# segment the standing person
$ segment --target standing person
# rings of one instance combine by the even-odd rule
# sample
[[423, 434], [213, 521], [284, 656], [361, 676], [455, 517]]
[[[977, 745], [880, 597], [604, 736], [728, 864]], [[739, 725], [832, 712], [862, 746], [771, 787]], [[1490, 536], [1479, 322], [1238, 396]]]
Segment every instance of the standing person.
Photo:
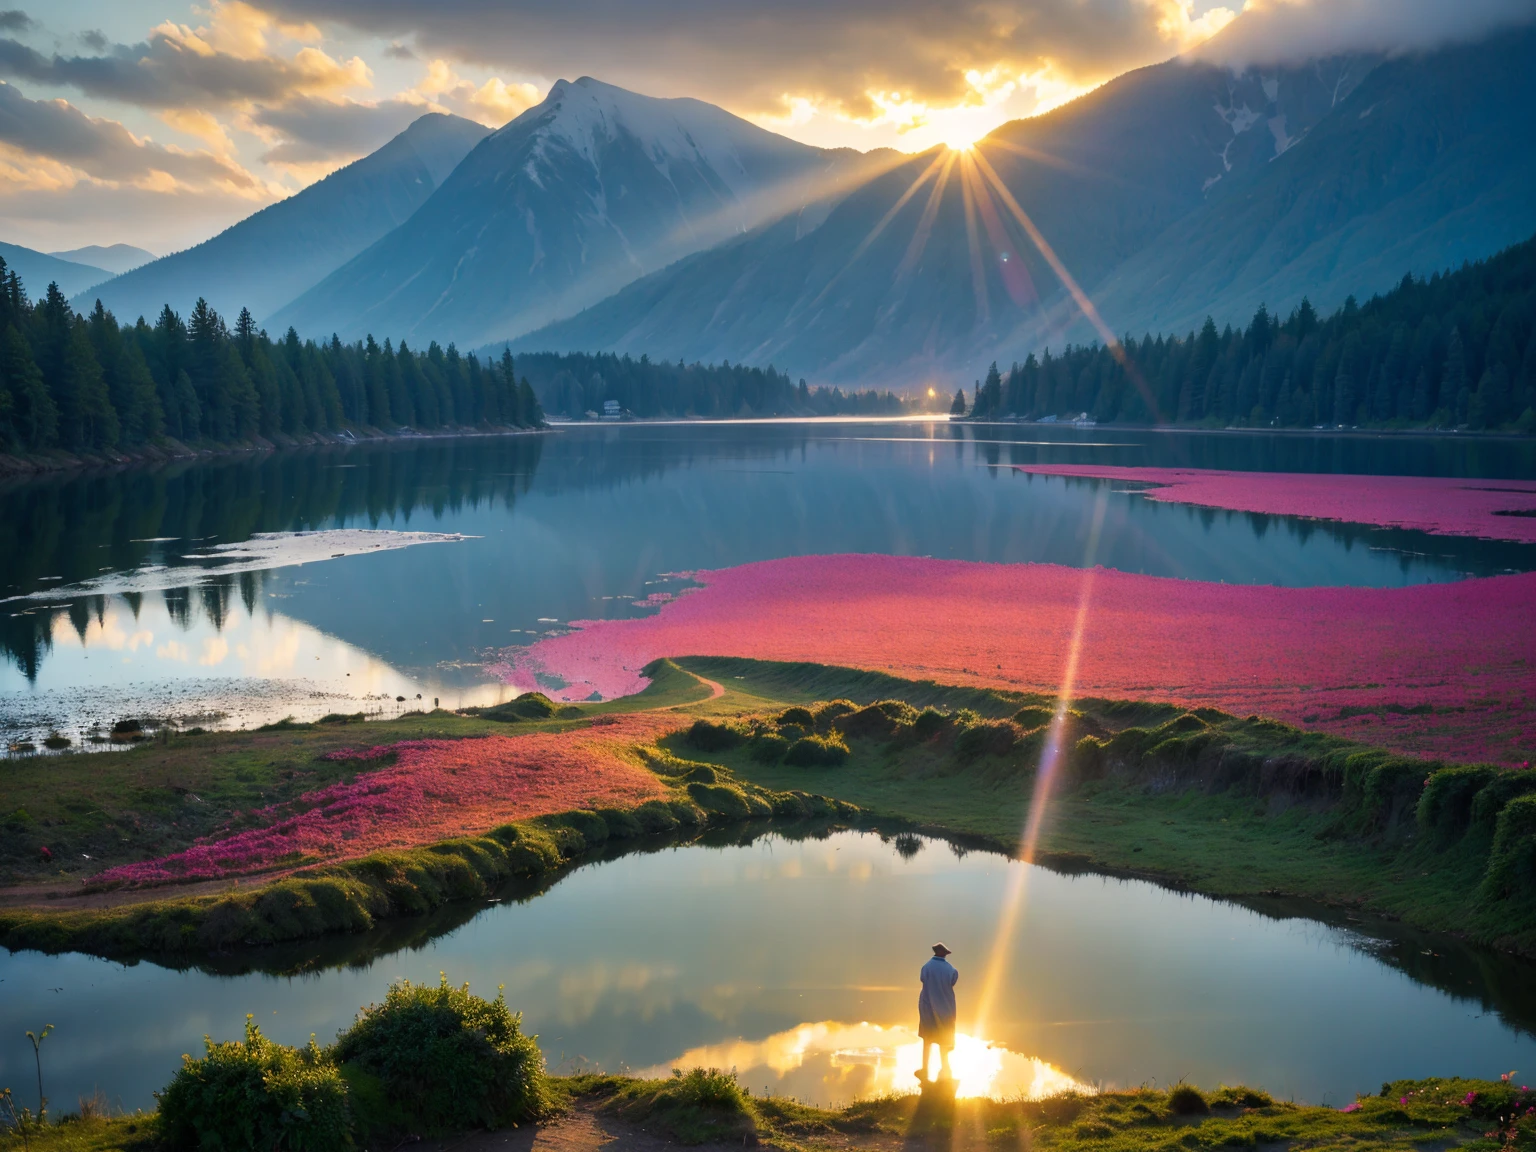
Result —
[[952, 952], [941, 942], [933, 945], [933, 955], [920, 970], [922, 989], [919, 999], [919, 1033], [922, 1043], [921, 1067], [915, 1074], [919, 1080], [929, 1082], [928, 1068], [931, 1046], [939, 1046], [941, 1059], [940, 1080], [951, 1080], [950, 1055], [955, 1042], [956, 1001], [954, 987], [958, 979], [958, 971], [945, 959]]

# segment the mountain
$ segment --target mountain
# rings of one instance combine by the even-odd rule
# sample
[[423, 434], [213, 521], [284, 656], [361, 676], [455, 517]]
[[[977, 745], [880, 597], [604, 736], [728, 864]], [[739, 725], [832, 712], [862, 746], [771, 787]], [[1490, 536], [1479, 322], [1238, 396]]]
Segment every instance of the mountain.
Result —
[[826, 151], [788, 140], [697, 100], [649, 98], [587, 78], [555, 83], [546, 99], [482, 141], [411, 219], [275, 315], [275, 325], [293, 324], [307, 334], [379, 335], [469, 343], [516, 335], [567, 314], [684, 255], [746, 229], [884, 161], [848, 150]]
[[165, 303], [184, 313], [202, 296], [219, 312], [232, 315], [247, 306], [258, 319], [264, 319], [411, 216], [490, 129], [461, 117], [433, 113], [422, 116], [382, 147], [286, 199], [256, 213], [197, 246], [159, 259], [116, 278], [73, 301], [77, 309], [88, 310], [97, 297], [122, 320], [156, 315]]
[[1484, 44], [1388, 61], [1376, 69], [1295, 148], [1248, 179], [1214, 190], [1209, 203], [1165, 232], [1106, 278], [1095, 297], [1117, 329], [1190, 331], [1210, 312], [1220, 322], [1246, 323], [1261, 302], [1284, 314], [1308, 295], [1315, 306], [1330, 311], [1353, 293], [1362, 300], [1393, 285], [1406, 273], [1424, 275], [1488, 256], [1536, 233], [1536, 151], [1518, 141], [1536, 141], [1536, 27], [1502, 35]]
[[8, 269], [17, 272], [30, 296], [35, 299], [41, 297], [50, 282], [55, 282], [66, 296], [79, 292], [110, 277], [111, 273], [101, 268], [67, 260], [17, 245], [0, 243], [0, 257], [4, 258]]
[[1339, 58], [1302, 67], [1233, 75], [1223, 68], [1177, 60], [1128, 73], [1050, 114], [1005, 125], [966, 153], [937, 149], [912, 158], [855, 189], [681, 262], [562, 323], [524, 337], [513, 346], [532, 349], [646, 351], [659, 357], [767, 363], [821, 380], [921, 380], [1054, 315], [1050, 306], [1064, 295], [1061, 282], [992, 182], [1000, 181], [1079, 282], [1092, 285], [1205, 202], [1213, 189], [1262, 169], [1323, 118], [1373, 68], [1373, 59]]
[[72, 250], [49, 253], [57, 258], [102, 269], [113, 275], [121, 274], [148, 263], [156, 258], [153, 254], [143, 249], [121, 243], [108, 246], [92, 245]]
[[935, 151], [915, 157], [808, 215], [788, 215], [646, 278], [579, 314], [516, 340], [514, 350], [650, 352], [651, 356], [767, 364], [823, 382], [919, 383], [929, 377], [977, 377], [994, 357], [1004, 363], [1045, 346], [1099, 338], [1009, 204], [1010, 197], [1093, 301], [1110, 331], [1187, 330], [1206, 316], [1245, 323], [1261, 301], [1285, 311], [1307, 294], [1322, 307], [1388, 289], [1408, 271], [1422, 273], [1490, 254], [1536, 231], [1536, 154], [1519, 142], [1536, 138], [1536, 30], [1522, 28], [1479, 44], [1390, 59], [1351, 57], [1234, 72], [1211, 63], [1180, 59], [1132, 72], [1045, 116], [1004, 125], [969, 154]]

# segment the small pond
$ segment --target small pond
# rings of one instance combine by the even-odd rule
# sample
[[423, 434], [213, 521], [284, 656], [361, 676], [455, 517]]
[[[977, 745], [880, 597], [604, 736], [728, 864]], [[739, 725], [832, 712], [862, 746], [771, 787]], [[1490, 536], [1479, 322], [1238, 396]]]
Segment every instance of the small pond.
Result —
[[[539, 893], [509, 891], [500, 902], [273, 953], [213, 959], [208, 970], [109, 962], [80, 955], [0, 954], [0, 1080], [31, 1098], [32, 1052], [23, 1032], [55, 1024], [43, 1050], [45, 1088], [59, 1112], [97, 1088], [125, 1108], [145, 1107], [204, 1036], [238, 1038], [247, 1012], [281, 1042], [328, 1041], [394, 980], [435, 981], [440, 971], [488, 996], [500, 985], [557, 1070], [653, 1071], [698, 1064], [736, 1069], [745, 1085], [827, 1105], [914, 1085], [916, 974], [934, 939], [945, 940], [961, 973], [959, 1071], [963, 1093], [1038, 1094], [1073, 1085], [1254, 1083], [1281, 1097], [1340, 1105], [1392, 1078], [1451, 1073], [1487, 1077], [1536, 1066], [1536, 966], [1384, 925], [1322, 922], [1293, 907], [1246, 907], [1093, 874], [1068, 875], [931, 840], [888, 841], [868, 831], [810, 835], [717, 833], [715, 843], [642, 850], [575, 868]], [[1022, 911], [1002, 941], [997, 929], [1015, 892]]]

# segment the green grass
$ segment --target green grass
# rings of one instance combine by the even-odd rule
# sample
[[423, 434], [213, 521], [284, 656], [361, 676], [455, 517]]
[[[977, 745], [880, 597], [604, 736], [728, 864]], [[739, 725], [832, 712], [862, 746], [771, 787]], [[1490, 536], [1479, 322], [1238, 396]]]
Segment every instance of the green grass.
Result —
[[[1531, 1100], [1498, 1080], [1430, 1079], [1385, 1084], [1380, 1095], [1361, 1098], [1353, 1111], [1276, 1101], [1257, 1088], [1223, 1087], [1198, 1093], [1187, 1085], [1168, 1093], [1147, 1088], [1054, 1096], [1038, 1100], [955, 1099], [936, 1088], [922, 1094], [876, 1098], [841, 1109], [818, 1109], [781, 1098], [749, 1096], [725, 1073], [703, 1070], [651, 1081], [600, 1075], [551, 1078], [552, 1095], [567, 1108], [588, 1108], [655, 1137], [686, 1145], [759, 1143], [793, 1152], [816, 1149], [887, 1149], [896, 1144], [919, 1147], [1035, 1147], [1071, 1152], [1182, 1152], [1192, 1149], [1301, 1149], [1349, 1152], [1420, 1152], [1456, 1148], [1479, 1152], [1536, 1146], [1536, 1128], [1529, 1116], [1516, 1127], [1507, 1119]], [[67, 1120], [29, 1133], [30, 1152], [156, 1152], [157, 1117], [140, 1115]], [[24, 1145], [18, 1134], [0, 1131], [0, 1152], [22, 1152]], [[1208, 1111], [1190, 1108], [1190, 1095], [1196, 1096]]]
[[[604, 714], [651, 708], [676, 708], [680, 727], [702, 718], [700, 747], [682, 730], [646, 755], [648, 765], [676, 789], [670, 815], [647, 824], [621, 814], [573, 815], [303, 872], [271, 885], [86, 912], [0, 910], [0, 944], [109, 953], [192, 953], [374, 929], [381, 922], [483, 897], [512, 878], [548, 877], [599, 848], [710, 824], [773, 818], [874, 819], [1017, 851], [1054, 702], [1043, 696], [958, 687], [817, 665], [687, 658], [654, 664], [652, 685], [637, 697], [596, 705], [503, 709], [506, 720], [439, 712], [364, 723], [295, 725], [267, 731], [172, 737], [124, 754], [25, 760], [0, 783], [0, 811], [12, 813], [0, 856], [13, 882], [78, 877], [87, 869], [177, 850], [242, 810], [331, 783], [348, 772], [320, 757], [337, 747], [418, 737], [465, 738], [492, 732], [564, 731]], [[1430, 764], [1269, 721], [1149, 702], [1077, 700], [1067, 722], [1068, 762], [1055, 785], [1035, 857], [1049, 866], [1142, 876], [1216, 896], [1244, 899], [1295, 897], [1375, 913], [1531, 956], [1536, 951], [1536, 774]], [[821, 766], [796, 766], [786, 752], [814, 737], [828, 754]], [[48, 842], [59, 858], [47, 869], [25, 854]], [[878, 700], [903, 701], [880, 714], [853, 711]], [[719, 681], [727, 694], [714, 699], [696, 677]]]

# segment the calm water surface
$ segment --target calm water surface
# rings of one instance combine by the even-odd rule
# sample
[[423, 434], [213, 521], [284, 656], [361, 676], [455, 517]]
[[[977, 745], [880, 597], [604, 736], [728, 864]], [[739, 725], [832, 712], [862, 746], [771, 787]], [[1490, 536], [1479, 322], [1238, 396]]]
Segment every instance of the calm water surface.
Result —
[[[0, 677], [0, 728], [10, 740], [59, 728], [74, 736], [126, 715], [168, 716], [207, 726], [235, 726], [337, 711], [496, 702], [508, 691], [482, 672], [488, 653], [559, 630], [570, 621], [633, 614], [646, 595], [686, 585], [689, 572], [799, 554], [868, 552], [994, 561], [1082, 564], [1090, 509], [1101, 491], [1111, 492], [1098, 562], [1127, 571], [1203, 580], [1290, 585], [1392, 586], [1536, 568], [1536, 547], [1152, 503], [1126, 485], [1021, 475], [1012, 465], [1040, 462], [1514, 477], [1536, 476], [1536, 451], [1529, 442], [1378, 437], [1243, 436], [900, 422], [790, 422], [570, 427], [540, 436], [339, 447], [8, 484], [0, 511]], [[250, 541], [255, 534], [354, 529], [459, 534], [470, 538], [296, 564], [282, 541], [249, 570], [232, 573], [209, 552]]]
[[943, 842], [928, 841], [908, 859], [873, 834], [844, 832], [819, 840], [766, 835], [727, 847], [688, 847], [633, 854], [575, 870], [536, 898], [446, 913], [468, 922], [401, 923], [379, 936], [343, 939], [255, 959], [280, 968], [308, 965], [302, 976], [230, 975], [27, 953], [0, 955], [0, 1082], [30, 1084], [32, 1054], [22, 1032], [50, 1022], [58, 1027], [44, 1048], [47, 1088], [57, 1107], [98, 1087], [128, 1108], [148, 1106], [187, 1052], [201, 1052], [201, 1037], [237, 1038], [249, 1011], [268, 1034], [284, 1042], [328, 1041], [396, 978], [435, 981], [440, 970], [488, 995], [500, 984], [555, 1067], [660, 1072], [695, 1063], [736, 1069], [745, 1084], [827, 1104], [914, 1084], [916, 975], [935, 936], [948, 942], [961, 973], [959, 1071], [966, 1092], [1044, 1092], [1072, 1084], [1251, 1083], [1284, 1097], [1339, 1104], [1392, 1078], [1438, 1074], [1485, 1076], [1536, 1066], [1532, 967], [1446, 942], [1272, 915], [1133, 882], [1028, 869], [1023, 916], [1005, 949], [994, 1010], [985, 1022], [974, 1019], [1011, 873], [1026, 866], [987, 853], [958, 854]]

